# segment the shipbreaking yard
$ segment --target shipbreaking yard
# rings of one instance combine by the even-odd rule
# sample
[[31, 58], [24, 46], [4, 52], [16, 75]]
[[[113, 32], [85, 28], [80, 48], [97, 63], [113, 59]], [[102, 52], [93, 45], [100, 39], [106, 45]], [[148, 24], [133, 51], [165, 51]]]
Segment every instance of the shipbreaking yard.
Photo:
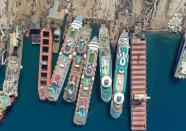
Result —
[[84, 18], [93, 19], [97, 19], [110, 20], [114, 20], [115, 18], [115, 4], [116, 0], [97, 0], [99, 1], [92, 0], [86, 1], [88, 0], [77, 0], [79, 1], [74, 0], [72, 3], [72, 5], [73, 15], [76, 16], [80, 15], [81, 16]]
[[61, 26], [66, 13], [69, 17], [66, 25], [71, 22], [73, 18], [79, 15], [83, 17], [84, 21], [87, 23], [106, 23], [109, 28], [110, 26], [110, 33], [113, 38], [110, 38], [112, 42], [114, 38], [118, 38], [113, 34], [118, 34], [124, 28], [133, 28], [146, 31], [151, 30], [160, 30], [164, 29], [168, 27], [174, 32], [179, 32], [181, 28], [186, 26], [185, 18], [186, 10], [186, 0], [164, 0], [160, 1], [154, 0], [108, 0], [48, 0], [0, 0], [0, 24], [7, 28], [14, 24], [20, 24], [22, 27], [24, 32], [29, 32], [29, 27], [31, 23], [42, 23], [43, 26]]
[[[66, 35], [69, 26], [75, 24], [73, 29], [77, 28], [79, 23], [82, 24], [80, 20], [75, 23], [71, 24], [75, 17], [80, 16], [83, 18], [83, 23], [89, 24], [91, 26], [105, 24], [109, 31], [109, 38], [111, 47], [115, 48], [118, 41], [119, 36], [123, 30], [133, 33], [136, 33], [144, 31], [160, 31], [165, 30], [174, 33], [181, 33], [186, 27], [186, 0], [0, 0], [0, 65], [6, 65], [5, 80], [2, 89], [0, 92], [0, 121], [3, 117], [7, 107], [13, 104], [14, 100], [18, 95], [18, 86], [20, 71], [22, 67], [21, 63], [22, 59], [23, 41], [23, 33], [25, 37], [31, 37], [32, 43], [41, 44], [42, 36], [39, 31], [44, 28], [50, 32], [50, 37], [46, 40], [48, 34], [43, 35], [43, 41], [46, 45], [43, 46], [40, 51], [45, 49], [44, 58], [51, 60], [51, 52], [50, 57], [45, 57], [47, 51], [48, 53], [47, 41], [51, 40], [50, 43], [53, 43], [52, 36], [52, 30], [58, 28], [59, 35], [58, 43], [60, 43], [60, 38]], [[133, 49], [136, 54], [140, 52], [145, 56], [145, 62], [141, 61], [144, 67], [145, 86], [144, 88], [146, 91], [146, 45], [139, 50], [137, 46]], [[65, 26], [65, 30], [61, 36], [60, 27], [64, 24]], [[45, 60], [40, 60], [39, 63], [43, 63], [44, 67], [47, 65]], [[139, 95], [140, 100], [144, 99], [145, 96]], [[31, 32], [37, 30], [37, 33], [31, 35]], [[133, 61], [135, 68], [137, 67], [135, 61]], [[50, 76], [47, 81], [51, 82]], [[139, 75], [136, 75], [136, 79], [138, 79]], [[64, 48], [70, 48], [69, 45]], [[146, 120], [144, 121], [146, 129]], [[8, 103], [1, 104], [5, 101]], [[58, 49], [55, 53], [59, 53]], [[145, 40], [144, 37], [140, 40]], [[48, 91], [48, 84], [46, 88]], [[73, 36], [73, 33], [69, 34]], [[145, 109], [146, 114], [146, 106]]]
[[25, 33], [25, 36], [29, 36], [29, 29], [34, 29], [34, 25], [38, 29], [44, 27], [50, 28], [51, 27], [58, 27], [63, 25], [64, 17], [67, 13], [67, 22], [65, 28], [64, 37], [68, 28], [74, 17], [80, 16], [84, 19], [84, 23], [91, 24], [97, 24], [101, 25], [103, 22], [109, 28], [110, 38], [110, 43], [112, 47], [115, 47], [119, 36], [123, 29], [134, 31], [157, 31], [166, 30], [177, 33], [181, 32], [186, 25], [186, 0], [163, 0], [161, 1], [153, 0], [93, 0], [0, 0], [0, 36], [1, 34], [0, 47], [1, 61], [4, 65], [6, 52], [6, 47], [8, 47], [7, 39], [9, 35], [10, 31], [14, 25], [19, 25], [23, 33]]
[[0, 0], [0, 26], [1, 34], [0, 49], [1, 57], [5, 49], [6, 41], [8, 32], [14, 24], [20, 25], [23, 33], [27, 36], [29, 35], [29, 31], [30, 25], [36, 24], [40, 24], [40, 28], [45, 27], [49, 28], [52, 27], [57, 27], [62, 25], [65, 15], [68, 14], [65, 32], [66, 32], [69, 25], [72, 21], [74, 17], [78, 16], [82, 16], [84, 20], [84, 23], [92, 24], [98, 24], [105, 23], [109, 29], [110, 36], [111, 46], [114, 47], [118, 39], [119, 35], [124, 28], [137, 31], [157, 31], [166, 30], [177, 33], [181, 32], [186, 25], [186, 0], [164, 0], [160, 1], [156, 0], [108, 0], [50, 0]]

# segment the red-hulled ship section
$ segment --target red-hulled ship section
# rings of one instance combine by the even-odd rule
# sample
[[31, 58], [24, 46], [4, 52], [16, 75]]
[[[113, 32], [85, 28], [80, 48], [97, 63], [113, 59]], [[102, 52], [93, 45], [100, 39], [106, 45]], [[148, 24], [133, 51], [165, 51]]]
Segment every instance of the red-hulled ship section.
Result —
[[52, 56], [52, 35], [51, 31], [43, 28], [41, 31], [40, 37], [41, 35], [40, 42], [40, 56], [39, 69], [38, 86], [38, 91], [40, 100], [45, 100], [46, 98], [47, 89], [50, 83], [51, 73]]
[[146, 130], [146, 121], [147, 123], [146, 115], [147, 117], [146, 110], [146, 97], [147, 99], [146, 90], [146, 43], [145, 39], [138, 38], [134, 38], [132, 39], [131, 48], [131, 54], [130, 58], [131, 62], [131, 129], [134, 131]]

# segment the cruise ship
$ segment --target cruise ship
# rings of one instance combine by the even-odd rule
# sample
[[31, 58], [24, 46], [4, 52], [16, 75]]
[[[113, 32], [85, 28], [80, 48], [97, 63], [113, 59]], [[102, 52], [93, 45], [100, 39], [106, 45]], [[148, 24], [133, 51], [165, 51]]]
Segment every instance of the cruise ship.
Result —
[[23, 35], [19, 30], [17, 25], [14, 29], [13, 27], [13, 31], [10, 35], [9, 52], [7, 60], [7, 64], [5, 78], [3, 85], [3, 94], [8, 96], [17, 97], [18, 95], [18, 85], [20, 73], [21, 67], [22, 69], [21, 63], [22, 59], [23, 41]]
[[107, 26], [103, 24], [100, 29], [99, 32], [99, 42], [100, 46], [99, 51], [99, 58], [100, 74], [100, 78], [101, 88], [100, 86], [101, 92], [101, 97], [103, 101], [107, 103], [108, 102], [111, 100], [112, 94], [112, 63], [111, 52], [109, 38], [109, 32]]
[[146, 106], [147, 104], [146, 102], [149, 97], [147, 97], [146, 88], [146, 40], [144, 35], [142, 34], [138, 35], [134, 35], [131, 41], [130, 63], [130, 82], [131, 88], [130, 92], [131, 108], [131, 130], [134, 131], [142, 131], [146, 130], [147, 120], [147, 110]]
[[72, 60], [74, 51], [78, 41], [79, 35], [79, 31], [82, 26], [82, 18], [79, 16], [75, 18], [75, 19], [71, 24], [69, 28], [68, 32], [65, 38], [63, 45], [59, 54], [58, 59], [56, 64], [52, 75], [51, 82], [48, 88], [47, 99], [50, 101], [57, 101], [61, 91], [66, 77]]
[[77, 46], [76, 45], [76, 50], [75, 50], [73, 59], [72, 64], [71, 70], [67, 85], [65, 88], [64, 94], [63, 97], [66, 102], [75, 102], [77, 96], [78, 88], [79, 86], [82, 73], [84, 64], [84, 60], [86, 53], [88, 44], [90, 40], [91, 32], [92, 30], [90, 26], [86, 25], [85, 27], [84, 25], [80, 31], [80, 35]]
[[52, 32], [48, 29], [42, 28], [40, 35], [41, 36], [40, 41], [40, 60], [39, 64], [38, 81], [38, 89], [39, 99], [42, 100], [46, 100], [47, 95], [47, 91], [48, 87], [50, 84], [51, 73], [52, 59]]
[[180, 45], [176, 61], [176, 65], [175, 74], [174, 76], [177, 78], [182, 79], [186, 79], [186, 30], [185, 33], [183, 35]]
[[74, 116], [73, 121], [76, 125], [83, 125], [86, 123], [87, 115], [88, 117], [88, 112], [91, 96], [94, 80], [95, 75], [96, 71], [97, 63], [98, 52], [99, 48], [98, 39], [97, 37], [93, 37], [93, 38], [88, 46], [88, 50], [86, 56], [87, 56], [85, 62], [83, 73], [82, 75], [80, 87], [77, 100]]
[[58, 53], [59, 49], [60, 42], [61, 36], [61, 31], [60, 27], [57, 27], [54, 32], [53, 35], [53, 48], [52, 49], [53, 53]]
[[113, 97], [111, 103], [110, 113], [112, 117], [116, 119], [117, 118], [122, 114], [122, 110], [124, 101], [124, 97], [126, 92], [127, 72], [128, 72], [129, 54], [129, 39], [128, 32], [124, 31], [123, 31], [120, 36], [119, 41], [118, 39], [117, 50], [115, 65], [114, 81], [113, 86]]

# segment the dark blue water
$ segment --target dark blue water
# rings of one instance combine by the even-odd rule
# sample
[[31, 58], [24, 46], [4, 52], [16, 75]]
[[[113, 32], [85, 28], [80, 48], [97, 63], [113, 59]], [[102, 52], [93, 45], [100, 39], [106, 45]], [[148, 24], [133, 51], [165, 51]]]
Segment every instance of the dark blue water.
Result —
[[[35, 45], [31, 45], [30, 39], [25, 39], [24, 44], [23, 59], [22, 63], [23, 67], [21, 74], [19, 85], [19, 96], [15, 103], [11, 108], [7, 115], [5, 120], [0, 125], [0, 130], [3, 131], [37, 131], [41, 130], [50, 131], [74, 131], [72, 130], [81, 131], [97, 131], [101, 130], [106, 131], [111, 131], [115, 130], [120, 131], [130, 131], [130, 116], [129, 93], [129, 83], [127, 88], [128, 92], [122, 116], [119, 119], [115, 120], [110, 117], [109, 112], [110, 105], [102, 102], [100, 97], [99, 80], [99, 72], [97, 71], [92, 96], [87, 123], [84, 127], [76, 127], [72, 122], [75, 106], [75, 104], [66, 104], [62, 99], [62, 94], [57, 103], [53, 104], [39, 101], [37, 89], [38, 70], [39, 58], [39, 46]], [[151, 99], [148, 104], [148, 131], [186, 131], [186, 104], [185, 99], [186, 95], [186, 81], [181, 81], [173, 79], [173, 72], [174, 64], [178, 47], [179, 46], [180, 36], [164, 33], [157, 33], [153, 34], [147, 34], [148, 60], [148, 68], [147, 72], [148, 82], [148, 92], [151, 97]], [[3, 80], [4, 70], [6, 68], [0, 68], [0, 80], [2, 85]], [[54, 64], [58, 55], [54, 55], [53, 64]]]

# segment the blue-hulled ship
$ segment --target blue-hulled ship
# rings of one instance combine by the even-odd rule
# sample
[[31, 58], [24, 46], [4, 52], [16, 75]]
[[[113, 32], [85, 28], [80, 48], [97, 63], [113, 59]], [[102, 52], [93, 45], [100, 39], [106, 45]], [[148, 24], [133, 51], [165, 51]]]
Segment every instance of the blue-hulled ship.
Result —
[[124, 96], [126, 92], [127, 73], [128, 69], [129, 55], [129, 38], [128, 33], [129, 32], [123, 31], [120, 36], [119, 41], [118, 39], [117, 50], [115, 65], [114, 81], [113, 88], [113, 95], [111, 103], [110, 113], [113, 118], [118, 118], [122, 113], [123, 104], [124, 100]]
[[181, 79], [185, 79], [186, 77], [186, 30], [185, 33], [183, 35], [180, 45], [176, 61], [176, 65], [175, 72], [174, 76], [177, 78]]
[[101, 93], [101, 97], [104, 102], [109, 102], [111, 100], [112, 94], [112, 62], [111, 53], [109, 37], [109, 32], [107, 27], [103, 24], [100, 29], [99, 32], [99, 42], [100, 46], [99, 51], [99, 61], [100, 69], [100, 73]]

